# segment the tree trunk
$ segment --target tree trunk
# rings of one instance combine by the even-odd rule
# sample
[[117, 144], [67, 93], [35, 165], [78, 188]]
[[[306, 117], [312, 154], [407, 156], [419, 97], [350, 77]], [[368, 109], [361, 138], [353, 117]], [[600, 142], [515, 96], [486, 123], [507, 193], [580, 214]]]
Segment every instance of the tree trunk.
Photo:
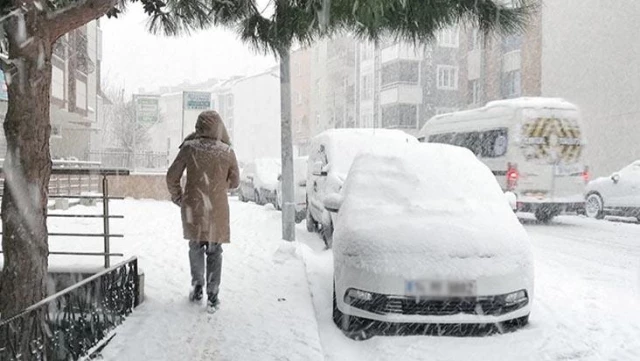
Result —
[[7, 153], [3, 167], [5, 181], [2, 199], [2, 248], [4, 252], [4, 265], [0, 279], [0, 319], [6, 319], [45, 298], [47, 294], [48, 243], [46, 219], [48, 196], [48, 187], [52, 166], [49, 146], [50, 132], [50, 94], [52, 66], [51, 61], [53, 40], [47, 27], [48, 23], [44, 13], [34, 8], [23, 15], [7, 18], [4, 25], [9, 43], [9, 61], [5, 69], [9, 75], [8, 87], [9, 101], [4, 126], [7, 144]]
[[281, 145], [282, 179], [282, 219], [283, 239], [289, 241], [295, 241], [295, 217], [294, 184], [293, 155], [292, 139], [291, 116], [291, 94], [290, 71], [290, 61], [289, 48], [279, 52], [280, 62], [281, 123]]

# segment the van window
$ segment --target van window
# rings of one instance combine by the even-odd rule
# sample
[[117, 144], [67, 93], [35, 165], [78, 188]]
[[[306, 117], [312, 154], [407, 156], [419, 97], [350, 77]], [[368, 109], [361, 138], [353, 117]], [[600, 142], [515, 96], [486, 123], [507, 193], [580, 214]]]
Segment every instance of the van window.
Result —
[[429, 137], [429, 142], [454, 145], [467, 148], [479, 157], [488, 158], [495, 158], [504, 156], [507, 152], [508, 140], [508, 128], [499, 128], [497, 129], [475, 132], [463, 132], [436, 134]]

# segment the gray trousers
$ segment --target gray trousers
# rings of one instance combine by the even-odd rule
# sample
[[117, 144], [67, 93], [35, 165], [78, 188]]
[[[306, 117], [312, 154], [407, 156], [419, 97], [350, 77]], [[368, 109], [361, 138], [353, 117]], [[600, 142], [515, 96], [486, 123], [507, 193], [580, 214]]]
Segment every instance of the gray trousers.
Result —
[[[214, 243], [191, 241], [189, 243], [189, 254], [192, 282], [192, 286], [205, 286], [205, 280], [204, 276], [206, 273], [206, 290], [207, 294], [218, 295], [221, 278], [222, 254], [222, 244]], [[205, 254], [206, 256], [206, 270], [205, 267]]]

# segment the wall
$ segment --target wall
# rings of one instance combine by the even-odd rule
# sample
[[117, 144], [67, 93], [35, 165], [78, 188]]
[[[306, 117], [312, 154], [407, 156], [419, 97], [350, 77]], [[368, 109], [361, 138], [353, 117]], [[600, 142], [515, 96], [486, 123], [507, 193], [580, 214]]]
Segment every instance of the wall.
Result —
[[281, 154], [280, 109], [280, 86], [279, 71], [275, 68], [267, 72], [237, 80], [232, 87], [232, 91], [234, 99], [234, 137], [233, 144], [238, 160], [242, 162], [249, 162], [255, 158], [264, 157], [280, 158]]
[[581, 108], [584, 121], [583, 126], [588, 142], [585, 160], [590, 166], [594, 175], [607, 175], [633, 161], [640, 158], [640, 145], [637, 128], [640, 117], [640, 74], [638, 63], [640, 59], [640, 28], [637, 21], [640, 17], [640, 3], [636, 0], [619, 0], [614, 2], [599, 0], [547, 0], [542, 11], [542, 92], [544, 96], [558, 96], [573, 102]]
[[170, 200], [170, 196], [168, 192], [164, 173], [156, 174], [132, 174], [128, 176], [118, 176], [108, 177], [109, 183], [109, 195], [116, 197], [129, 197], [139, 199]]

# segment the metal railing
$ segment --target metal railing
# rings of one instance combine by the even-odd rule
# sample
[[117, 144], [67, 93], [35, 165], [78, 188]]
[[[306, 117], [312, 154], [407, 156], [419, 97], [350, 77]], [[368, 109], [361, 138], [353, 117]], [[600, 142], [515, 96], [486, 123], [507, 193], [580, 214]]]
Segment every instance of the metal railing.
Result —
[[[90, 175], [80, 174], [71, 175], [57, 172], [54, 171], [50, 179], [49, 186], [49, 195], [80, 195], [85, 192], [99, 192], [100, 188], [100, 179], [99, 175], [89, 174]], [[61, 160], [52, 160], [53, 170], [74, 168], [77, 169], [98, 169], [102, 166], [100, 162]], [[3, 182], [0, 186], [0, 195], [3, 190]], [[0, 164], [3, 164], [4, 160], [0, 158]]]
[[135, 165], [135, 169], [167, 169], [169, 165], [169, 152], [136, 152], [135, 155], [129, 151], [106, 151], [93, 151], [89, 152], [89, 158], [99, 160], [103, 167], [116, 168], [122, 168], [133, 169]]
[[[130, 171], [121, 169], [83, 168], [54, 168], [52, 171], [52, 177], [55, 175], [78, 176], [90, 176], [102, 177], [102, 195], [52, 195], [48, 197], [51, 199], [65, 199], [72, 198], [77, 199], [102, 200], [102, 213], [89, 215], [83, 214], [57, 214], [55, 213], [47, 214], [47, 218], [103, 218], [102, 233], [77, 233], [67, 232], [63, 233], [53, 232], [48, 233], [48, 237], [90, 237], [103, 238], [103, 252], [87, 252], [53, 251], [49, 252], [49, 255], [98, 256], [104, 257], [104, 268], [110, 268], [110, 257], [123, 257], [123, 253], [111, 253], [110, 238], [123, 238], [123, 234], [114, 234], [110, 232], [110, 219], [123, 219], [124, 215], [114, 215], [110, 213], [109, 204], [110, 200], [121, 200], [125, 197], [115, 197], [109, 196], [108, 176], [128, 176]], [[4, 189], [4, 179], [2, 179], [2, 189]], [[0, 175], [4, 176], [2, 169], [0, 169]], [[4, 234], [0, 231], [0, 235]], [[0, 253], [4, 252], [0, 249]]]
[[0, 322], [0, 361], [27, 360], [42, 360], [57, 361], [76, 360], [88, 354], [90, 350], [107, 337], [109, 333], [127, 317], [140, 302], [140, 288], [137, 258], [134, 257], [94, 275], [76, 284], [37, 303], [15, 316]]

